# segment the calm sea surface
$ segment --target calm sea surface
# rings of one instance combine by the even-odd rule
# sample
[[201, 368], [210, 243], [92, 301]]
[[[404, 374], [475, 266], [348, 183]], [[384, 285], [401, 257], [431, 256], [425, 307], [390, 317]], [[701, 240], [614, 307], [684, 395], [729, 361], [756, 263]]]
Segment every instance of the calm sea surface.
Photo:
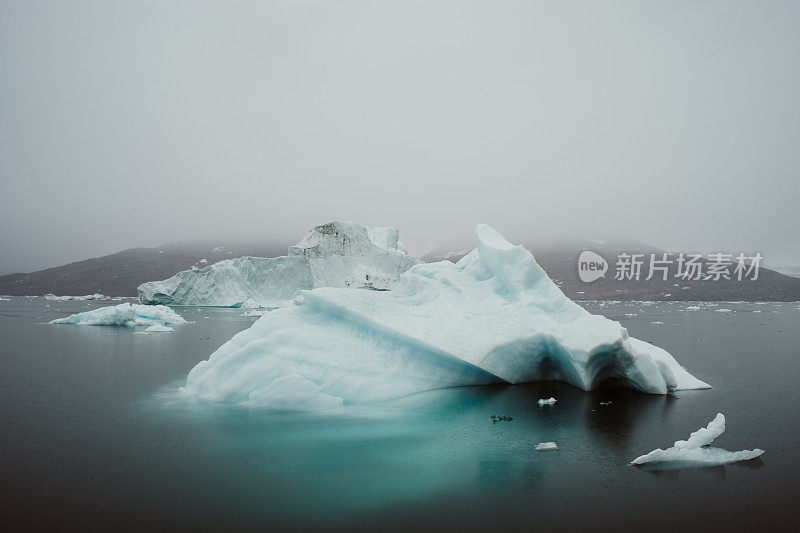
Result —
[[[680, 528], [752, 530], [757, 527], [800, 530], [800, 509], [796, 504], [800, 480], [800, 303], [730, 303], [695, 311], [684, 310], [687, 304], [585, 303], [589, 310], [623, 322], [632, 335], [664, 347], [697, 376], [715, 386], [712, 390], [680, 392], [661, 397], [616, 390], [584, 392], [560, 383], [457, 388], [426, 393], [391, 404], [344, 410], [340, 416], [326, 417], [187, 403], [175, 393], [191, 367], [253, 321], [234, 309], [189, 308], [177, 310], [193, 323], [177, 327], [174, 333], [135, 335], [129, 328], [52, 326], [46, 321], [115, 302], [62, 302], [16, 297], [0, 305], [0, 529], [171, 530], [478, 530], [510, 528], [673, 531]], [[718, 411], [726, 414], [728, 430], [714, 444], [730, 450], [765, 448], [761, 459], [727, 466], [676, 470], [643, 469], [626, 465], [635, 457], [658, 447], [666, 447], [708, 423]], [[536, 443], [557, 441], [557, 451], [535, 452]], [[540, 408], [535, 401], [553, 395], [559, 400], [553, 408]], [[511, 416], [513, 421], [491, 423], [491, 414]]]

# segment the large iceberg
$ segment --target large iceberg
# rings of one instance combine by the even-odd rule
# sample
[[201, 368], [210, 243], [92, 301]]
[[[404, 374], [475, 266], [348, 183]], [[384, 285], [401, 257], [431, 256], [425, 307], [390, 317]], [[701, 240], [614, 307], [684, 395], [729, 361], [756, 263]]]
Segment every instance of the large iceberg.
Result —
[[719, 412], [708, 426], [700, 429], [690, 435], [689, 439], [676, 441], [672, 447], [665, 449], [658, 448], [633, 460], [631, 464], [638, 465], [657, 463], [679, 466], [708, 466], [725, 464], [753, 459], [763, 454], [765, 450], [757, 449], [732, 452], [721, 448], [710, 447], [711, 442], [725, 431], [725, 416]]
[[419, 261], [408, 253], [398, 238], [397, 230], [390, 227], [369, 227], [353, 222], [334, 221], [314, 228], [296, 245], [289, 248], [287, 256], [272, 258], [246, 257], [221, 261], [201, 269], [183, 271], [166, 280], [144, 283], [137, 288], [141, 303], [148, 304], [244, 307], [279, 307], [287, 304], [299, 291], [322, 287], [352, 287], [382, 290], [387, 289], [398, 280], [400, 275]]
[[476, 228], [477, 248], [455, 264], [447, 261], [416, 265], [402, 275], [393, 290], [384, 292], [324, 287], [302, 293], [294, 305], [265, 314], [248, 329], [238, 334], [190, 371], [184, 389], [187, 394], [205, 400], [280, 408], [370, 403], [435, 388], [492, 383], [518, 383], [542, 380], [561, 380], [588, 391], [608, 380], [620, 381], [630, 387], [647, 393], [664, 394], [669, 390], [709, 388], [707, 384], [690, 375], [665, 350], [629, 336], [620, 323], [590, 313], [567, 298], [523, 247], [510, 244], [495, 229], [481, 224]]
[[168, 307], [160, 305], [156, 306], [151, 306], [139, 304], [124, 303], [114, 306], [109, 306], [71, 315], [67, 317], [51, 321], [50, 324], [63, 324], [84, 326], [88, 325], [111, 326], [125, 326], [129, 327], [140, 326], [151, 326], [155, 325], [164, 326], [171, 324], [183, 324], [187, 321]]

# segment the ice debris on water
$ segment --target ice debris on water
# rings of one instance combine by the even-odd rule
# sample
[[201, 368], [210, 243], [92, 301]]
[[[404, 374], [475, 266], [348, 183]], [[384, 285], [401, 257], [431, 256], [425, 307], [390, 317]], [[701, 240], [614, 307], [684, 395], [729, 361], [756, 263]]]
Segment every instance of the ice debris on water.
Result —
[[54, 301], [65, 301], [72, 300], [79, 301], [102, 300], [110, 299], [110, 297], [104, 295], [99, 293], [81, 296], [70, 296], [66, 295], [62, 296], [57, 296], [51, 293], [47, 293], [49, 294], [44, 295], [44, 299]]
[[49, 324], [63, 324], [84, 326], [88, 325], [103, 326], [125, 326], [129, 327], [140, 326], [151, 326], [157, 324], [164, 326], [171, 324], [183, 324], [187, 321], [167, 306], [151, 306], [139, 304], [123, 303], [115, 306], [104, 307], [72, 315], [64, 318], [53, 320]]
[[541, 406], [546, 406], [544, 405], [550, 406], [554, 405], [557, 401], [555, 398], [551, 397], [547, 399], [539, 399], [538, 401], [538, 405]]
[[542, 442], [538, 444], [537, 444], [535, 449], [537, 450], [535, 451], [542, 451], [553, 450], [557, 449], [557, 444], [554, 442]]
[[670, 463], [680, 465], [685, 464], [689, 466], [695, 465], [704, 466], [718, 465], [753, 459], [763, 454], [764, 450], [758, 449], [737, 451], [733, 452], [718, 448], [710, 447], [711, 442], [725, 431], [725, 416], [719, 412], [714, 419], [707, 426], [692, 433], [688, 440], [677, 440], [672, 447], [665, 449], [658, 448], [633, 460], [631, 464], [640, 465], [654, 463]]

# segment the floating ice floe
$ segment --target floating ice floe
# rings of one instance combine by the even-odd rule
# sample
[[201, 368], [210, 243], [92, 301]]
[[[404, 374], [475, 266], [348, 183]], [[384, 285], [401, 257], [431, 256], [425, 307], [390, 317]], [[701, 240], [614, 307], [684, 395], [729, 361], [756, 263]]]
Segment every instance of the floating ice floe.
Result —
[[446, 261], [416, 265], [400, 277], [398, 285], [392, 291], [369, 291], [326, 287], [302, 293], [293, 306], [274, 310], [234, 337], [189, 372], [184, 390], [186, 394], [204, 400], [263, 406], [292, 405], [295, 389], [283, 386], [282, 377], [291, 376], [294, 384], [303, 384], [304, 396], [297, 405], [313, 405], [307, 395], [317, 393], [326, 405], [337, 399], [344, 404], [372, 403], [435, 388], [493, 383], [518, 383], [546, 380], [562, 380], [587, 391], [610, 379], [647, 393], [664, 394], [670, 390], [710, 388], [681, 367], [666, 350], [628, 336], [627, 330], [617, 322], [590, 313], [567, 298], [523, 247], [510, 244], [493, 228], [480, 224], [475, 231], [478, 247], [455, 264]]
[[554, 442], [543, 442], [536, 445], [536, 451], [542, 451], [553, 450], [557, 449], [557, 444]]
[[369, 227], [353, 222], [334, 221], [314, 228], [296, 245], [289, 248], [287, 256], [273, 258], [245, 257], [226, 260], [198, 269], [183, 271], [166, 280], [145, 283], [139, 286], [138, 291], [140, 303], [152, 304], [233, 307], [278, 307], [286, 305], [296, 296], [297, 291], [323, 287], [350, 287], [383, 290], [389, 289], [398, 279], [400, 275], [420, 260], [408, 254], [398, 237], [397, 229], [389, 227]]
[[765, 450], [757, 449], [732, 452], [719, 448], [708, 447], [712, 441], [725, 431], [725, 416], [719, 412], [707, 426], [691, 434], [688, 440], [676, 441], [672, 447], [665, 449], [657, 449], [634, 459], [631, 464], [640, 465], [654, 463], [668, 463], [675, 467], [684, 465], [691, 466], [705, 466], [718, 465], [753, 459], [763, 454]]
[[732, 310], [727, 308], [722, 308], [718, 309], [715, 309], [714, 312], [724, 313], [728, 313], [732, 312]]
[[62, 296], [57, 296], [51, 293], [44, 296], [46, 300], [62, 301], [73, 300], [78, 301], [101, 300], [105, 300], [111, 298], [99, 293], [94, 294], [79, 296], [70, 296], [66, 295]]
[[554, 405], [557, 401], [555, 398], [551, 397], [548, 399], [540, 399], [538, 400], [538, 404], [539, 406], [543, 406], [547, 405], [550, 406]]
[[116, 326], [149, 326], [158, 325], [165, 326], [171, 324], [182, 324], [187, 321], [170, 308], [162, 305], [155, 306], [127, 303], [115, 305], [75, 314], [64, 318], [54, 320], [49, 323], [54, 324]]

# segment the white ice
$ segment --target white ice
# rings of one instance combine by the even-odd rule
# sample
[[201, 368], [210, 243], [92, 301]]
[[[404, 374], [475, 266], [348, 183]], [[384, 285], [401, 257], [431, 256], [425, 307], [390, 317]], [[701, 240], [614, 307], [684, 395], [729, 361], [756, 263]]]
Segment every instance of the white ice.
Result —
[[181, 324], [187, 321], [168, 307], [161, 305], [153, 306], [138, 304], [124, 303], [114, 306], [110, 306], [75, 314], [64, 318], [54, 320], [49, 323], [53, 324], [117, 326], [151, 326], [157, 324], [163, 326], [171, 324]]
[[298, 376], [319, 388], [304, 387], [304, 398], [298, 398], [298, 408], [312, 404], [308, 395], [317, 394], [325, 405], [332, 404], [331, 397], [345, 404], [369, 403], [442, 387], [504, 382], [517, 383], [546, 380], [562, 380], [587, 391], [607, 380], [619, 381], [630, 387], [647, 393], [664, 394], [670, 390], [708, 388], [707, 384], [690, 375], [664, 349], [630, 337], [620, 323], [590, 313], [567, 298], [523, 247], [512, 245], [490, 226], [479, 225], [475, 232], [478, 247], [456, 264], [447, 261], [416, 265], [400, 277], [398, 285], [391, 291], [368, 291], [325, 287], [302, 293], [293, 306], [274, 310], [234, 337], [189, 373], [184, 392], [204, 400], [271, 407], [292, 405], [292, 389], [273, 384], [286, 376]]
[[57, 296], [51, 293], [44, 296], [46, 300], [62, 301], [73, 300], [79, 301], [98, 300], [103, 300], [111, 298], [99, 293], [89, 295], [79, 296]]
[[146, 332], [173, 332], [174, 328], [160, 324], [153, 324], [145, 329]]
[[144, 283], [137, 288], [141, 303], [152, 304], [235, 307], [279, 307], [289, 304], [298, 291], [322, 287], [350, 287], [385, 290], [397, 282], [400, 275], [419, 261], [408, 254], [399, 239], [397, 230], [390, 227], [369, 227], [353, 222], [334, 221], [314, 228], [296, 245], [289, 248], [287, 256], [272, 258], [248, 257], [226, 260], [198, 269], [183, 271], [166, 280]]
[[708, 447], [712, 441], [725, 431], [725, 416], [719, 412], [707, 426], [691, 434], [688, 440], [676, 441], [672, 447], [665, 449], [657, 449], [634, 459], [631, 464], [638, 465], [653, 463], [674, 463], [680, 465], [718, 465], [753, 459], [763, 454], [765, 450], [757, 449], [732, 452], [719, 448]]
[[538, 405], [541, 406], [549, 405], [550, 406], [554, 405], [557, 401], [555, 398], [551, 397], [548, 399], [539, 399], [538, 401]]
[[553, 450], [557, 449], [557, 444], [554, 442], [543, 442], [536, 445], [536, 451], [542, 451]]

